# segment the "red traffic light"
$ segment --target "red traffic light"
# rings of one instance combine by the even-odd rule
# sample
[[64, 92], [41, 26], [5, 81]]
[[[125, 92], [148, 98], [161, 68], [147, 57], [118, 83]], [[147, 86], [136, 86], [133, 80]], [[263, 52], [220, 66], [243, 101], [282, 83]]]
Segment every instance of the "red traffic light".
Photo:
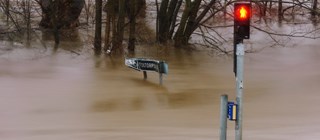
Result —
[[235, 21], [242, 22], [242, 21], [246, 21], [250, 20], [251, 14], [251, 4], [249, 3], [235, 3], [234, 8], [234, 15]]
[[245, 2], [238, 2], [234, 4], [234, 32], [235, 36], [239, 39], [249, 39], [250, 37], [250, 27], [251, 9], [251, 3]]

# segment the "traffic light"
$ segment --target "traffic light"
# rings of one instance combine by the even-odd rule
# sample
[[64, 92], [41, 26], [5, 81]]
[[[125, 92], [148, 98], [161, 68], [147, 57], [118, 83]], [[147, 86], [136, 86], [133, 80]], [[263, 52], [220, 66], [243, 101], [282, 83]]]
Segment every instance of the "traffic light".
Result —
[[238, 39], [249, 39], [250, 37], [250, 27], [251, 9], [251, 3], [245, 2], [239, 2], [234, 4], [234, 32]]

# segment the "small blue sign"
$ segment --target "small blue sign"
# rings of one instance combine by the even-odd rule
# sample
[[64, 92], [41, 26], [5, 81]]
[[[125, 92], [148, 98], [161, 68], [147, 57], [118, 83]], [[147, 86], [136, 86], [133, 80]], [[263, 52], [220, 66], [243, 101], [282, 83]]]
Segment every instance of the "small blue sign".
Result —
[[238, 120], [237, 119], [237, 115], [238, 109], [237, 108], [237, 104], [236, 104], [233, 102], [228, 102], [228, 119], [232, 121]]

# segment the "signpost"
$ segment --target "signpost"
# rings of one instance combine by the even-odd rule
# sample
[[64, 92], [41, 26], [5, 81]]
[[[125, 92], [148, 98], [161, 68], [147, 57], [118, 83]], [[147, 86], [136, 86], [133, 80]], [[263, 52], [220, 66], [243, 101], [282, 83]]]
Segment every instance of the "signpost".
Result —
[[163, 74], [168, 74], [168, 64], [163, 61], [149, 59], [141, 58], [126, 58], [125, 61], [125, 65], [129, 67], [130, 68], [140, 71], [143, 71], [144, 79], [147, 79], [147, 72], [149, 71], [154, 72], [158, 72], [159, 74], [160, 85], [161, 83], [162, 85]]

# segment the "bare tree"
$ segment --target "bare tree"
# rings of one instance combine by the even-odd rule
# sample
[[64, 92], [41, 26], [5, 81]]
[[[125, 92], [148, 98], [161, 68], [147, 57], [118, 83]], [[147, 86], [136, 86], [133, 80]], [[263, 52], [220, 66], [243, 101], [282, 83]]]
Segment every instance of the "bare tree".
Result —
[[193, 1], [187, 0], [186, 7], [183, 13], [178, 30], [177, 31], [174, 38], [176, 48], [187, 44], [191, 36], [195, 30], [199, 27], [201, 22], [205, 17], [209, 10], [213, 7], [216, 2], [215, 0], [211, 0], [208, 4], [206, 4], [198, 16], [198, 12], [202, 9], [200, 7], [201, 1]]
[[181, 6], [182, 0], [170, 0], [172, 1], [167, 0], [163, 0], [161, 3], [160, 8], [157, 14], [158, 14], [157, 18], [157, 27], [158, 31], [157, 34], [158, 38], [157, 39], [160, 43], [164, 43], [169, 39], [171, 39], [173, 32], [170, 31], [174, 30], [178, 12]]
[[79, 23], [78, 19], [83, 8], [85, 4], [85, 0], [36, 0], [36, 2], [40, 5], [42, 12], [42, 18], [39, 25], [44, 28], [52, 29], [54, 36], [56, 45], [57, 43], [58, 45], [60, 41], [59, 36], [59, 30], [64, 27], [65, 28], [73, 28], [78, 27]]
[[214, 9], [214, 5], [216, 4], [216, 0], [210, 0], [208, 3], [204, 1], [200, 0], [195, 1], [187, 0], [185, 1], [183, 10], [180, 21], [176, 23], [179, 15], [179, 11], [183, 3], [183, 0], [162, 0], [158, 13], [157, 20], [157, 38], [160, 43], [165, 43], [169, 40], [174, 40], [175, 46], [182, 46], [187, 44], [190, 38], [193, 33], [200, 25], [200, 24], [207, 14], [210, 9]]
[[[108, 53], [119, 54], [123, 54], [123, 48], [122, 44], [124, 40], [124, 34], [126, 26], [129, 25], [129, 34], [128, 47], [129, 51], [133, 52], [135, 48], [136, 36], [136, 19], [139, 14], [140, 14], [140, 10], [146, 5], [145, 0], [108, 0], [105, 6], [104, 5], [104, 10], [106, 13], [106, 18], [105, 39], [105, 46], [104, 50]], [[128, 23], [126, 23], [126, 17], [128, 17]]]
[[[32, 9], [31, 4], [32, 2], [28, 0], [16, 1], [15, 2], [7, 0], [2, 0], [4, 1], [0, 1], [0, 6], [3, 10], [7, 18], [6, 20], [7, 20], [8, 31], [6, 32], [12, 32], [16, 31], [20, 33], [18, 34], [23, 37], [26, 35], [26, 39], [29, 40], [31, 39], [31, 7]], [[10, 24], [13, 24], [14, 29], [12, 29]]]
[[37, 0], [37, 1], [41, 7], [42, 13], [42, 18], [40, 23], [40, 27], [41, 26], [45, 28], [53, 28], [53, 21], [54, 17], [57, 17], [58, 27], [74, 28], [75, 27], [79, 25], [79, 23], [78, 19], [83, 8], [85, 4], [85, 0]]

